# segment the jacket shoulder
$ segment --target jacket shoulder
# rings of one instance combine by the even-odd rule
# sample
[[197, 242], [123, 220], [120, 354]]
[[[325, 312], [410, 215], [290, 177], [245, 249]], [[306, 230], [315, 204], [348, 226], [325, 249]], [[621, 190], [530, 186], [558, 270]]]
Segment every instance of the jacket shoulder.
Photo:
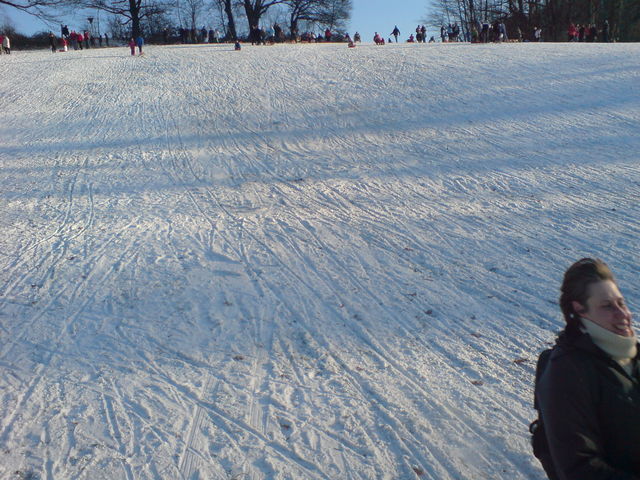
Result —
[[563, 389], [571, 385], [575, 387], [580, 384], [584, 386], [591, 385], [597, 377], [597, 363], [599, 360], [594, 353], [571, 343], [560, 343], [555, 346], [549, 354], [548, 361], [544, 371], [540, 373], [540, 382], [542, 386], [542, 390], [559, 388]]

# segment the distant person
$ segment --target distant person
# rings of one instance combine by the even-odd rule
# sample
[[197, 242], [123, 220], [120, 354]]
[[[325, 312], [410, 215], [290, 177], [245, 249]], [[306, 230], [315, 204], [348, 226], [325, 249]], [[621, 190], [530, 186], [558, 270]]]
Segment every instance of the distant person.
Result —
[[508, 41], [509, 39], [507, 33], [507, 31], [506, 26], [504, 22], [500, 22], [499, 25], [499, 29], [501, 40], [502, 41]]
[[56, 38], [55, 36], [51, 31], [48, 37], [50, 46], [52, 53], [56, 53], [57, 48], [56, 45]]
[[490, 26], [489, 22], [485, 20], [482, 24], [481, 29], [481, 42], [484, 43], [488, 43], [489, 39], [489, 32]]
[[452, 35], [453, 41], [457, 42], [459, 41], [460, 29], [459, 24], [458, 26], [457, 22], [454, 22], [454, 25], [451, 27], [452, 31]]
[[239, 41], [237, 40], [236, 39], [234, 46], [234, 50], [236, 51], [240, 51], [241, 49], [241, 45]]
[[398, 41], [398, 36], [400, 35], [400, 31], [396, 25], [393, 30], [391, 34], [391, 35], [395, 37], [396, 44]]
[[535, 27], [534, 32], [534, 40], [537, 42], [541, 42], [542, 40], [542, 29], [539, 27]]
[[609, 43], [609, 24], [608, 20], [605, 20], [603, 25], [602, 32], [602, 42], [607, 43]]
[[330, 29], [328, 27], [325, 31], [325, 40], [328, 42], [330, 42], [332, 37], [332, 33]]
[[136, 39], [136, 44], [138, 48], [139, 54], [140, 55], [144, 54], [143, 53], [143, 49], [142, 48], [144, 44], [144, 40], [141, 34]]
[[471, 43], [478, 43], [479, 39], [479, 35], [478, 30], [475, 25], [472, 25], [471, 30]]
[[274, 35], [274, 39], [276, 43], [279, 43], [283, 41], [284, 37], [283, 30], [282, 32], [282, 28], [276, 21], [273, 26]]
[[4, 52], [3, 46], [4, 34], [0, 33], [0, 54], [3, 54]]
[[537, 370], [535, 394], [540, 415], [533, 432], [533, 441], [538, 440], [538, 456], [550, 477], [565, 480], [634, 480], [640, 478], [640, 361], [638, 340], [632, 324], [632, 315], [609, 267], [599, 259], [583, 258], [570, 266], [564, 274], [559, 302], [566, 325], [558, 337], [552, 350], [542, 352]]
[[109, 38], [106, 32], [104, 35], [104, 37], [105, 43], [108, 48], [109, 46]]
[[129, 42], [128, 44], [130, 48], [131, 54], [133, 56], [135, 56], [136, 42], [134, 38], [132, 37]]
[[361, 34], [360, 36], [359, 32], [355, 32], [354, 37], [354, 42], [359, 43], [357, 42], [361, 42]]
[[251, 41], [251, 45], [260, 44], [259, 38], [258, 27], [254, 25], [250, 26], [249, 39]]
[[4, 51], [4, 53], [9, 54], [11, 53], [10, 44], [10, 39], [8, 35], [9, 34], [5, 34], [2, 43], [2, 47]]

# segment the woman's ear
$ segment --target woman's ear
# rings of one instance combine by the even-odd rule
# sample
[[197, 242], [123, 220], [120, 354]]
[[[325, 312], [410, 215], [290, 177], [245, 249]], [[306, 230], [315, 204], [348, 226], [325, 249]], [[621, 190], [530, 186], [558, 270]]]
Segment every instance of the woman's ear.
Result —
[[572, 301], [572, 307], [575, 312], [579, 314], [585, 312], [586, 310], [580, 303], [576, 301]]

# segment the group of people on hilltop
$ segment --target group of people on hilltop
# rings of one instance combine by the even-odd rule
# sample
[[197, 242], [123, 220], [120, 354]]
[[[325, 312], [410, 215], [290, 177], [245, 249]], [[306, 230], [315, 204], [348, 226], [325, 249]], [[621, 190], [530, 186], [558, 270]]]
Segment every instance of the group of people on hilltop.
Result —
[[[504, 42], [512, 40], [521, 42], [526, 41], [540, 42], [543, 40], [542, 33], [542, 28], [535, 25], [526, 37], [520, 28], [516, 25], [514, 37], [510, 37], [507, 33], [507, 29], [504, 21], [496, 20], [492, 23], [486, 20], [470, 26], [470, 42], [475, 43]], [[599, 39], [603, 42], [610, 42], [609, 22], [605, 19], [602, 29], [599, 31], [595, 24], [574, 25], [572, 22], [567, 29], [568, 41], [583, 42], [595, 42]], [[451, 37], [444, 25], [441, 29], [442, 41], [451, 41]]]
[[[417, 25], [414, 36], [413, 32], [406, 41], [408, 43], [426, 43], [427, 41], [426, 27], [423, 25]], [[392, 31], [388, 40], [388, 43], [393, 43], [392, 36], [395, 40], [395, 43], [398, 43], [398, 37], [400, 37], [401, 33], [399, 29], [396, 25]], [[386, 42], [382, 35], [375, 31], [374, 35], [373, 40], [376, 45], [384, 45]], [[428, 41], [430, 42], [434, 41], [433, 37]]]
[[[427, 39], [426, 38], [426, 26], [424, 25], [418, 25], [415, 30], [416, 34], [415, 35], [415, 42], [420, 43], [426, 43]], [[413, 43], [414, 39], [412, 34], [409, 38], [408, 42]]]
[[596, 24], [582, 24], [575, 25], [574, 23], [570, 23], [567, 32], [569, 42], [597, 42], [599, 37], [597, 33], [601, 33], [601, 38], [602, 42], [609, 43], [609, 25], [608, 20], [605, 19], [602, 30], [598, 31]]
[[138, 35], [135, 39], [132, 37], [129, 42], [128, 45], [130, 47], [131, 55], [135, 57], [136, 48], [137, 46], [139, 54], [139, 55], [143, 55], [143, 51], [144, 39], [142, 35]]
[[[426, 27], [423, 25], [418, 25], [415, 30], [415, 35], [412, 33], [406, 41], [409, 43], [427, 43]], [[400, 31], [396, 25], [391, 33], [391, 35], [395, 38], [396, 44], [398, 41], [398, 36], [400, 35]], [[380, 37], [377, 40], [374, 35], [374, 42], [377, 44], [383, 44], [385, 40]], [[390, 44], [392, 39], [389, 39]]]
[[10, 39], [8, 35], [6, 34], [0, 34], [0, 54], [9, 54], [11, 53], [10, 49], [11, 49]]
[[317, 34], [311, 31], [304, 32], [300, 34], [296, 25], [291, 26], [289, 34], [276, 22], [271, 26], [265, 29], [257, 25], [251, 26], [248, 38], [252, 45], [263, 45], [277, 43], [282, 43], [288, 40], [297, 43], [298, 41], [311, 43], [315, 43], [337, 41], [345, 41], [348, 43], [361, 42], [360, 35], [357, 31], [352, 39], [348, 33], [337, 35], [328, 28], [323, 33]]
[[69, 30], [68, 25], [61, 25], [61, 36], [59, 40], [51, 31], [48, 36], [49, 44], [52, 52], [60, 51], [61, 52], [66, 52], [69, 48], [73, 48], [75, 50], [80, 50], [99, 47], [103, 47], [103, 41], [108, 48], [109, 44], [109, 37], [106, 33], [103, 35], [93, 35], [87, 30], [81, 31]]
[[440, 36], [442, 42], [456, 42], [460, 40], [460, 26], [455, 21], [453, 24], [449, 24], [446, 26], [442, 25], [440, 29]]
[[[219, 43], [221, 40], [220, 31], [216, 29], [208, 29], [204, 26], [199, 30], [194, 28], [190, 29], [180, 28], [177, 31], [181, 43], [185, 44], [204, 43]], [[165, 43], [169, 43], [172, 33], [167, 27], [163, 31], [163, 38]]]
[[[478, 21], [476, 25], [472, 25], [470, 33], [470, 42], [475, 43], [505, 42], [510, 40], [505, 23], [500, 20], [496, 20], [492, 23], [486, 20], [482, 22]], [[516, 34], [519, 40], [522, 40], [522, 34], [519, 28]]]

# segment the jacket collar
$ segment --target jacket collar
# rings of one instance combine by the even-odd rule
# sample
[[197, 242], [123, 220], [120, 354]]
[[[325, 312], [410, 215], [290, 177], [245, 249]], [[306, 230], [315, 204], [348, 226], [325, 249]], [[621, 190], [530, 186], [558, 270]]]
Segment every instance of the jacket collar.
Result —
[[[569, 334], [565, 331], [562, 331], [556, 341], [556, 345], [565, 348], [576, 348], [601, 357], [612, 358], [596, 345], [591, 338], [589, 334], [582, 332], [575, 334]], [[637, 343], [638, 348], [638, 352], [634, 358], [634, 360], [640, 360], [640, 343]]]
[[614, 366], [628, 377], [636, 381], [640, 381], [638, 368], [640, 367], [640, 341], [638, 344], [638, 352], [632, 361], [635, 365], [634, 370], [634, 375], [630, 375], [615, 361], [606, 353], [596, 345], [588, 334], [583, 332], [575, 334], [569, 334], [565, 331], [562, 331], [556, 341], [556, 346], [565, 349], [577, 349], [588, 353], [609, 363]]

